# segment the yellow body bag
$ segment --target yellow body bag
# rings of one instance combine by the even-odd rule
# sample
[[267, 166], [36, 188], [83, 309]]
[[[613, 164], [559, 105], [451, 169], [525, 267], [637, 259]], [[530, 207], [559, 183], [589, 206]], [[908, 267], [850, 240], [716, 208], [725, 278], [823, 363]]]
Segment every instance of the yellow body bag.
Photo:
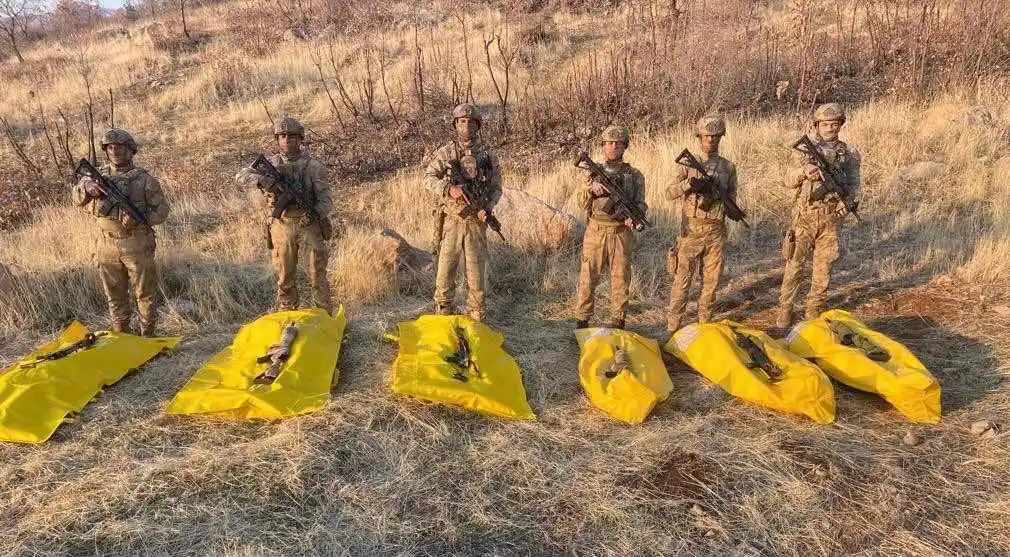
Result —
[[[333, 318], [320, 308], [273, 312], [242, 326], [231, 345], [219, 352], [197, 372], [177, 394], [166, 409], [166, 414], [194, 414], [233, 419], [280, 419], [316, 411], [324, 407], [329, 399], [346, 322], [342, 305]], [[281, 367], [275, 380], [267, 385], [254, 383], [270, 366], [270, 362], [258, 362], [279, 340], [288, 325], [297, 326], [297, 333], [290, 345], [290, 354]]]
[[[84, 325], [74, 321], [53, 340], [44, 344], [0, 373], [0, 440], [27, 443], [40, 443], [46, 441], [69, 415], [80, 412], [103, 388], [114, 383], [158, 354], [177, 345], [180, 338], [147, 338], [117, 333], [100, 333], [92, 335]], [[57, 356], [61, 351], [66, 353], [62, 356]]]
[[393, 364], [391, 387], [394, 393], [457, 406], [485, 415], [514, 419], [536, 419], [527, 401], [519, 365], [503, 348], [503, 338], [501, 334], [482, 323], [461, 315], [424, 315], [415, 320], [398, 324], [398, 335], [389, 335], [390, 339], [399, 341], [399, 353]]
[[672, 389], [672, 383], [663, 362], [657, 342], [625, 330], [604, 328], [586, 328], [575, 331], [580, 348], [579, 375], [580, 381], [591, 403], [604, 412], [617, 420], [632, 424], [641, 423], [659, 402], [667, 399]]
[[831, 377], [856, 389], [879, 394], [911, 421], [934, 423], [941, 419], [941, 388], [936, 380], [919, 360], [902, 344], [868, 327], [844, 310], [829, 310], [816, 319], [801, 322], [795, 326], [786, 339], [789, 349], [801, 357], [812, 359]]
[[[806, 415], [818, 423], [825, 424], [833, 422], [835, 417], [835, 403], [833, 390], [830, 380], [817, 366], [795, 355], [763, 332], [728, 320], [715, 323], [691, 324], [677, 331], [664, 348], [732, 395], [752, 403], [764, 406], [781, 412]], [[778, 378], [758, 367], [757, 359], [747, 350], [746, 344], [758, 347], [762, 355], [768, 359]]]

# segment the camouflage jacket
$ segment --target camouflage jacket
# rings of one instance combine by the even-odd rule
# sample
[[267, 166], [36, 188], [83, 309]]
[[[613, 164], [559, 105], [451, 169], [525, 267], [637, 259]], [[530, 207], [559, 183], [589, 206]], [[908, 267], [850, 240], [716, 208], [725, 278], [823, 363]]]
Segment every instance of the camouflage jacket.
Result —
[[[159, 181], [142, 168], [135, 165], [125, 169], [116, 169], [109, 164], [98, 170], [120, 189], [147, 218], [151, 225], [162, 224], [166, 219], [170, 210], [170, 206], [164, 195]], [[86, 179], [81, 179], [72, 188], [71, 197], [74, 204], [83, 208], [96, 218], [101, 231], [115, 237], [127, 237], [139, 231], [151, 231], [150, 227], [140, 223], [131, 223], [128, 228], [124, 228], [121, 221], [123, 211], [118, 205], [110, 208], [105, 197], [99, 198], [88, 196], [85, 187]]]
[[454, 200], [449, 196], [448, 189], [453, 166], [458, 164], [464, 173], [476, 181], [477, 186], [481, 191], [477, 193], [486, 199], [487, 206], [492, 210], [502, 196], [501, 171], [498, 159], [482, 141], [478, 140], [467, 144], [452, 141], [434, 151], [425, 167], [423, 184], [426, 189], [438, 197], [440, 206], [445, 214], [458, 214], [465, 204], [463, 200]]
[[[819, 201], [810, 201], [811, 194], [823, 184], [820, 180], [812, 181], [806, 177], [805, 168], [807, 164], [811, 164], [807, 156], [796, 152], [794, 159], [794, 166], [788, 170], [784, 176], [784, 183], [787, 188], [796, 189], [793, 210], [793, 217], [809, 214], [829, 214], [845, 208], [839, 196], [832, 194]], [[842, 177], [841, 185], [847, 189], [851, 201], [858, 201], [861, 179], [861, 155], [842, 141], [826, 142], [816, 135], [809, 135], [810, 139], [818, 148], [828, 163], [834, 167], [836, 176]]]
[[[690, 185], [689, 179], [701, 175], [694, 169], [681, 165], [677, 165], [676, 181], [668, 188], [668, 194], [671, 199], [683, 199], [681, 210], [683, 218], [689, 223], [694, 219], [723, 222], [725, 218], [725, 210], [722, 203], [717, 201], [713, 202], [706, 212], [703, 207], [706, 198], [702, 195], [689, 193]], [[724, 195], [735, 201], [737, 197], [738, 184], [736, 166], [730, 161], [717, 154], [709, 156], [703, 155], [696, 155], [697, 160], [705, 167], [707, 174], [712, 177]]]
[[[647, 212], [648, 207], [645, 201], [645, 179], [643, 174], [631, 165], [623, 161], [615, 164], [606, 163], [602, 165], [605, 172], [612, 176], [619, 176], [620, 182], [623, 186], [623, 193], [642, 209], [643, 214]], [[581, 197], [581, 204], [586, 211], [589, 218], [599, 223], [614, 226], [621, 224], [625, 217], [619, 217], [620, 221], [615, 219], [606, 211], [610, 203], [609, 196], [595, 197], [589, 189], [593, 181], [591, 174], [585, 187], [580, 193]]]
[[[298, 157], [290, 158], [282, 154], [272, 155], [268, 158], [286, 180], [300, 185], [308, 201], [322, 217], [328, 217], [333, 207], [331, 190], [324, 165], [303, 151]], [[250, 168], [243, 168], [238, 175], [239, 181], [249, 186], [257, 186], [261, 193], [259, 200], [265, 217], [272, 218], [278, 196], [271, 188], [270, 179], [260, 175]], [[303, 216], [304, 212], [295, 202], [291, 202], [283, 210], [283, 218], [295, 218]]]

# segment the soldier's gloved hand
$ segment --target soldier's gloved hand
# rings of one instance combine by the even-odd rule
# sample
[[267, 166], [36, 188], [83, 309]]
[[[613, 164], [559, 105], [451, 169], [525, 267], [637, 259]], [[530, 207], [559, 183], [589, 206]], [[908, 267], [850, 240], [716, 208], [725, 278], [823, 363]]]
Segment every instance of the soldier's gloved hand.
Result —
[[820, 170], [816, 165], [808, 164], [804, 166], [803, 172], [806, 178], [811, 181], [821, 181], [822, 178]]
[[598, 182], [592, 182], [589, 187], [589, 191], [593, 196], [600, 197], [607, 195], [607, 192], [604, 185]]
[[707, 189], [707, 182], [703, 178], [697, 177], [691, 177], [688, 181], [690, 186], [688, 191], [693, 194], [697, 194], [704, 193]]
[[849, 213], [849, 212], [847, 208], [844, 204], [840, 202], [837, 207], [835, 213], [836, 211], [837, 216], [842, 217], [846, 217]]
[[478, 211], [476, 215], [480, 222], [485, 222], [487, 218], [487, 211], [482, 209]]
[[628, 228], [633, 229], [635, 228], [634, 223], [634, 221], [630, 218], [626, 218], [623, 222], [624, 226]]

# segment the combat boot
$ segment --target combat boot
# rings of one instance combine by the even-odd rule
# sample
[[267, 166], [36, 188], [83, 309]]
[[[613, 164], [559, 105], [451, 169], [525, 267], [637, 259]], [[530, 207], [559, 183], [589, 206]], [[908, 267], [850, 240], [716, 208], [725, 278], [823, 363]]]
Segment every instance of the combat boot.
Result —
[[821, 312], [819, 306], [805, 306], [805, 319], [810, 320], [815, 319], [819, 317]]
[[615, 319], [610, 322], [611, 323], [607, 326], [612, 329], [625, 329], [625, 319]]
[[155, 332], [157, 323], [157, 318], [152, 318], [149, 320], [141, 320], [140, 325], [140, 336], [147, 337], [152, 337], [156, 336]]
[[436, 314], [441, 315], [453, 315], [454, 313], [452, 306], [448, 304], [435, 304], [435, 310]]
[[589, 327], [589, 323], [588, 320], [577, 320], [574, 327], [576, 330], [580, 329], [584, 329]]
[[130, 334], [134, 334], [129, 320], [125, 321], [113, 321], [111, 329], [114, 333]]
[[476, 310], [472, 310], [468, 312], [468, 316], [475, 322], [483, 322], [484, 318], [484, 312]]

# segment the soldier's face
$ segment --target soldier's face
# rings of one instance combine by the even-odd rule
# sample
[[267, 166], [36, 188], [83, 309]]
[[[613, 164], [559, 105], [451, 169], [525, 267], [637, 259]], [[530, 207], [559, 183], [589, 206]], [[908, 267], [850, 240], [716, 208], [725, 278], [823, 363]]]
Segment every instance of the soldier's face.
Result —
[[300, 152], [302, 140], [301, 136], [292, 134], [278, 134], [277, 139], [280, 150], [286, 154], [296, 154]]
[[619, 141], [608, 140], [603, 142], [602, 145], [604, 156], [607, 161], [614, 161], [622, 159], [626, 148], [625, 144], [623, 142]]
[[132, 150], [127, 146], [123, 144], [110, 144], [106, 146], [105, 151], [108, 158], [115, 166], [122, 166], [131, 162], [134, 154]]
[[700, 147], [703, 152], [708, 155], [714, 154], [718, 152], [720, 142], [722, 136], [718, 135], [700, 135], [699, 138]]
[[454, 123], [455, 129], [460, 139], [469, 140], [474, 138], [479, 127], [477, 120], [466, 117], [461, 117], [456, 119]]
[[821, 138], [827, 141], [832, 141], [837, 139], [840, 129], [843, 125], [841, 121], [835, 120], [829, 121], [821, 121], [816, 123], [816, 131]]

